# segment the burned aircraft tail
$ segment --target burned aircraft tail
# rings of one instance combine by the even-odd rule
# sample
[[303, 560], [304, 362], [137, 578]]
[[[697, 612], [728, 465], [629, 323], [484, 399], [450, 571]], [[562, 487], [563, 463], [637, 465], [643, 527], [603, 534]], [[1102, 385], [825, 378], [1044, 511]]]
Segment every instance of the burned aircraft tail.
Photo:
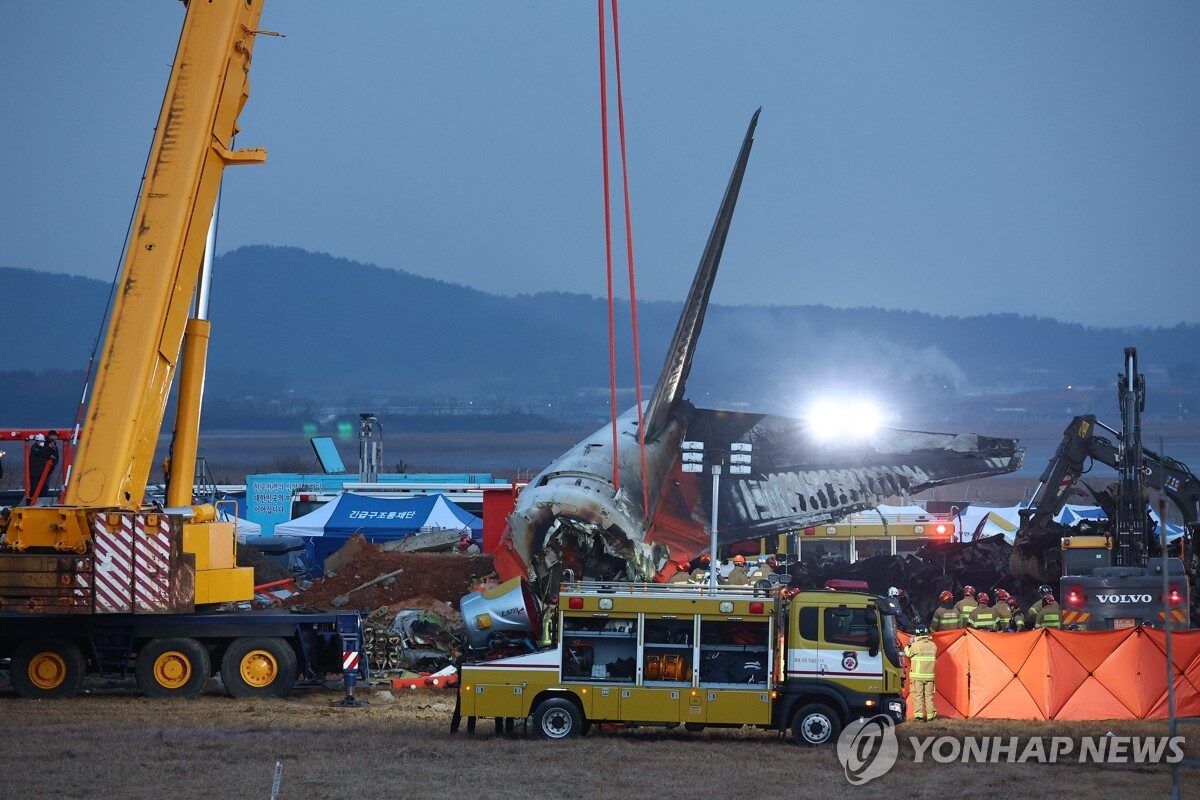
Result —
[[753, 143], [753, 136], [761, 110], [761, 106], [752, 116], [716, 217], [667, 353], [663, 367], [649, 401], [645, 416], [646, 440], [652, 440], [661, 434], [673, 406], [682, 399], [715, 278], [729, 230]]

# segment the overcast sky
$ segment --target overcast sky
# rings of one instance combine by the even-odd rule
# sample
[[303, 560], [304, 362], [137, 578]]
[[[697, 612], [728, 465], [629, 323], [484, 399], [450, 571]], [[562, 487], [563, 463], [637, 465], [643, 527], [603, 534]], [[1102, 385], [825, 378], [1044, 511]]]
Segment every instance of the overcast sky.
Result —
[[[870, 305], [960, 314], [1014, 310], [1100, 325], [1194, 322], [1200, 271], [1200, 4], [1192, 2], [665, 3], [628, 0], [622, 4], [623, 55], [640, 296], [676, 300], [685, 293], [749, 115], [765, 107], [714, 299], [718, 302]], [[564, 290], [603, 294], [603, 274], [595, 3], [552, 0], [465, 3], [268, 1], [262, 25], [288, 36], [258, 40], [239, 145], [268, 147], [269, 164], [228, 171], [219, 250], [251, 243], [294, 245], [506, 293]], [[111, 277], [183, 18], [183, 5], [169, 0], [1, 0], [0, 5], [0, 264]]]

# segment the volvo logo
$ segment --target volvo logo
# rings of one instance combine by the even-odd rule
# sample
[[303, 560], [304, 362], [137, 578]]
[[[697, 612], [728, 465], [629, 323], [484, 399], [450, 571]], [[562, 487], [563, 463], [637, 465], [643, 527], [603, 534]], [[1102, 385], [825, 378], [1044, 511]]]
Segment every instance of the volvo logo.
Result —
[[1150, 594], [1107, 594], [1105, 595], [1098, 595], [1097, 598], [1101, 603], [1150, 603], [1154, 600]]

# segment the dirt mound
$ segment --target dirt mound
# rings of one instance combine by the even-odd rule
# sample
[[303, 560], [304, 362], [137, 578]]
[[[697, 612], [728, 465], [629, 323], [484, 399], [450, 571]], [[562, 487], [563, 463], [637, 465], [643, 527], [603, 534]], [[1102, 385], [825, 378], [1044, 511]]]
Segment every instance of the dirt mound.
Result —
[[331, 608], [333, 599], [355, 589], [370, 580], [399, 571], [393, 576], [349, 595], [349, 603], [342, 608], [372, 610], [382, 606], [426, 607], [444, 614], [445, 607], [432, 607], [439, 601], [456, 608], [460, 598], [470, 590], [470, 586], [493, 572], [493, 556], [480, 554], [415, 553], [385, 552], [376, 545], [360, 541], [352, 541], [357, 551], [350, 560], [340, 565], [336, 573], [315, 581], [312, 587], [289, 600], [286, 605]]
[[245, 545], [239, 545], [237, 549], [237, 567], [252, 567], [254, 571], [254, 585], [256, 586], [292, 577], [287, 569], [271, 560], [266, 554], [255, 548]]

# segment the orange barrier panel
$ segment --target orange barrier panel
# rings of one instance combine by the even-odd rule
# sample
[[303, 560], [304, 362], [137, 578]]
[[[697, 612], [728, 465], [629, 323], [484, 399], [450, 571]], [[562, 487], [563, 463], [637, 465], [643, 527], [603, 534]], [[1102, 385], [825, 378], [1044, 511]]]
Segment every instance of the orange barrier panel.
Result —
[[[939, 715], [946, 717], [1042, 720], [1159, 719], [1167, 717], [1166, 702], [1165, 635], [1161, 630], [1137, 628], [1124, 630], [1093, 632], [1038, 630], [1019, 633], [1001, 633], [964, 630], [941, 632], [932, 635], [939, 650], [935, 666], [935, 702]], [[1200, 630], [1172, 633], [1177, 709], [1180, 716], [1200, 716]]]

